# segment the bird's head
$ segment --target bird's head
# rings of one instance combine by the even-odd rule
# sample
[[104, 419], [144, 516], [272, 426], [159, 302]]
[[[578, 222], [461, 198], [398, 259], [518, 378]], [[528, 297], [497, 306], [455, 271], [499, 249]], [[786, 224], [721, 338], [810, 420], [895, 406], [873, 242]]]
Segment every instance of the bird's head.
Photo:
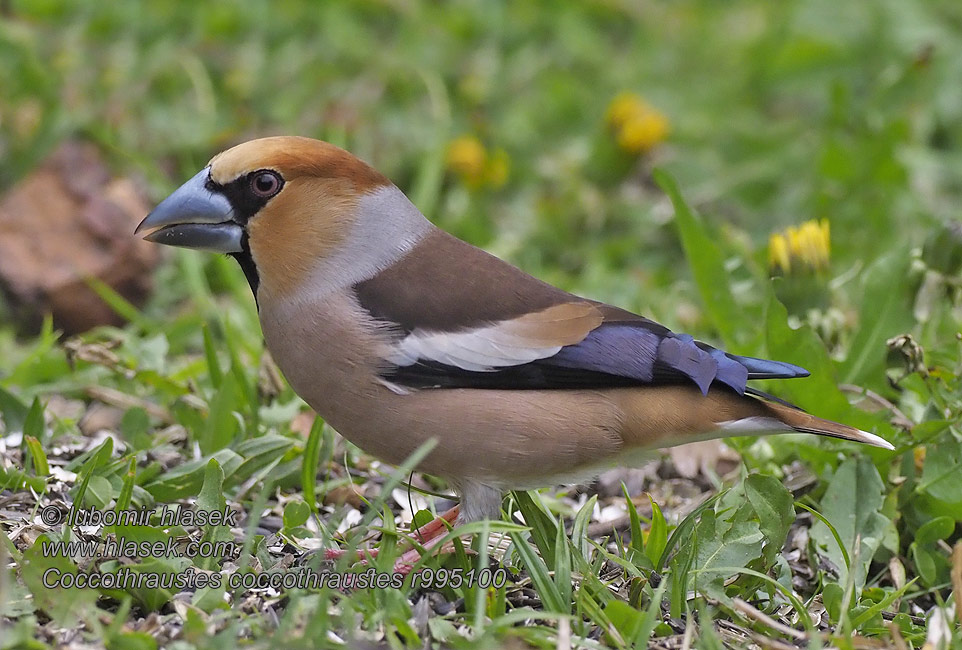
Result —
[[147, 232], [145, 239], [158, 243], [230, 254], [239, 261], [257, 297], [264, 290], [276, 295], [293, 292], [307, 283], [335, 286], [355, 282], [391, 262], [398, 251], [391, 239], [403, 243], [424, 229], [424, 219], [387, 178], [348, 152], [328, 143], [302, 137], [272, 137], [245, 142], [215, 156], [209, 164], [165, 199], [141, 223], [135, 232]]

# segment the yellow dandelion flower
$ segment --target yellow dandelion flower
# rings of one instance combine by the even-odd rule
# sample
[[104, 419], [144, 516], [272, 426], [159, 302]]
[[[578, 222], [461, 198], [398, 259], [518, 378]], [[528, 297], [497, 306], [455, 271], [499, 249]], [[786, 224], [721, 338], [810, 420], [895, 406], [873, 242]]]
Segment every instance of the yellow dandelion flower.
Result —
[[769, 241], [769, 266], [772, 271], [776, 272], [780, 271], [786, 273], [791, 272], [791, 263], [789, 251], [789, 246], [785, 236], [778, 234], [771, 234]]
[[483, 177], [488, 156], [483, 144], [474, 136], [466, 135], [457, 138], [447, 145], [446, 164], [449, 170], [453, 171], [470, 184], [480, 184]]
[[810, 220], [797, 227], [792, 226], [782, 232], [771, 235], [769, 242], [769, 267], [773, 271], [791, 272], [793, 266], [801, 270], [820, 271], [828, 268], [830, 257], [830, 227], [827, 218], [820, 221]]
[[637, 154], [645, 153], [663, 141], [668, 133], [668, 120], [664, 115], [656, 111], [652, 110], [633, 117], [620, 126], [617, 132], [617, 142], [622, 149], [630, 153]]
[[665, 139], [669, 130], [669, 122], [666, 116], [648, 104], [636, 93], [624, 92], [616, 96], [609, 105], [606, 114], [606, 122], [613, 131], [618, 145], [622, 150], [632, 154], [641, 154], [647, 152]]
[[650, 108], [638, 94], [629, 92], [622, 92], [615, 97], [610, 103], [606, 112], [606, 122], [611, 126], [615, 128], [620, 127], [628, 121], [650, 110]]

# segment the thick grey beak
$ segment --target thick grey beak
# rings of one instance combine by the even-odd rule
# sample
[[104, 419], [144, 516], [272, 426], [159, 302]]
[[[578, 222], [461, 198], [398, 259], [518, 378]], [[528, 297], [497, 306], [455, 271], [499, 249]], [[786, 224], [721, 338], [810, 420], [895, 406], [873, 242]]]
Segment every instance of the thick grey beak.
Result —
[[190, 179], [165, 199], [140, 223], [134, 233], [151, 230], [143, 239], [161, 244], [226, 253], [243, 251], [242, 240], [244, 232], [241, 226], [233, 220], [234, 214], [232, 206], [224, 195], [208, 190], [206, 186], [210, 171], [208, 166]]

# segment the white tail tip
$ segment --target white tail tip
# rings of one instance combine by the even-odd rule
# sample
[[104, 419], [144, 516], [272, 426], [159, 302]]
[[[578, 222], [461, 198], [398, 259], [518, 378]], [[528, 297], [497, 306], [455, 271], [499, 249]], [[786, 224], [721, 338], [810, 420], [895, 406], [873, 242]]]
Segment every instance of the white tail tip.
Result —
[[857, 430], [862, 438], [861, 442], [874, 446], [890, 450], [894, 450], [895, 448], [891, 443], [877, 435], [861, 430]]

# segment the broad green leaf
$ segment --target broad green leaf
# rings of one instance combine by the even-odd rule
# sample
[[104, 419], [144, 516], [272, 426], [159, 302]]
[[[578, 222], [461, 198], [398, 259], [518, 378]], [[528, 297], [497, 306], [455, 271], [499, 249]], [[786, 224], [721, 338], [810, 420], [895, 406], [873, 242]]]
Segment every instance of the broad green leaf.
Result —
[[937, 441], [929, 444], [927, 449], [921, 478], [915, 490], [940, 501], [962, 508], [962, 480], [960, 480], [960, 467], [962, 467], [962, 443], [951, 436], [946, 435], [940, 437]]
[[82, 503], [86, 506], [92, 506], [102, 510], [107, 507], [113, 496], [113, 488], [109, 480], [102, 476], [92, 475], [89, 478], [88, 486], [83, 496]]
[[223, 449], [209, 456], [179, 465], [143, 486], [158, 502], [168, 502], [197, 494], [203, 483], [205, 475], [207, 464], [212, 458], [217, 460], [224, 473], [225, 477], [230, 477], [243, 462], [240, 456], [230, 449]]
[[38, 439], [44, 439], [44, 408], [38, 397], [34, 399], [24, 421], [23, 428], [23, 432], [25, 436], [31, 436]]
[[196, 501], [196, 508], [199, 510], [214, 511], [221, 510], [226, 506], [226, 500], [223, 493], [224, 472], [216, 458], [212, 456], [207, 463], [205, 468], [203, 485]]
[[234, 412], [240, 410], [241, 392], [236, 380], [236, 374], [231, 373], [225, 376], [210, 406], [210, 410], [205, 427], [198, 440], [202, 452], [206, 454], [213, 453], [226, 447], [234, 440], [239, 424]]
[[782, 483], [772, 476], [753, 474], [745, 478], [744, 487], [746, 496], [754, 509], [759, 521], [759, 526], [767, 541], [764, 551], [767, 563], [771, 564], [784, 544], [790, 527], [795, 518], [792, 495]]
[[[112, 454], [113, 446], [113, 439], [108, 436], [100, 445], [90, 452], [83, 464], [79, 474], [79, 482], [72, 490], [74, 502], [89, 505], [85, 500], [85, 496], [91, 481], [94, 471], [109, 460]], [[93, 501], [93, 505], [99, 505], [99, 498], [95, 497]], [[101, 484], [101, 493], [103, 490]]]
[[271, 463], [279, 459], [289, 450], [293, 447], [294, 443], [293, 439], [271, 434], [245, 440], [238, 444], [234, 449], [245, 460], [232, 477], [231, 483], [238, 481], [243, 481]]
[[31, 408], [10, 392], [0, 385], [0, 409], [6, 429], [9, 432], [22, 430], [26, 417]]
[[310, 516], [311, 511], [305, 502], [299, 500], [295, 500], [288, 503], [285, 507], [283, 513], [283, 527], [289, 530], [304, 525]]
[[883, 437], [890, 437], [892, 429], [880, 416], [874, 416], [852, 407], [837, 386], [834, 367], [822, 342], [807, 325], [796, 330], [789, 328], [786, 309], [776, 297], [770, 286], [766, 314], [766, 331], [767, 347], [770, 358], [796, 364], [810, 371], [811, 376], [804, 379], [779, 382], [778, 389], [779, 395], [823, 418], [833, 420], [868, 431], [874, 430]]
[[[820, 504], [820, 511], [825, 518], [833, 524], [854, 565], [855, 561], [855, 539], [860, 536], [861, 544], [859, 549], [857, 565], [852, 567], [857, 596], [865, 582], [868, 566], [881, 543], [887, 526], [887, 520], [880, 512], [883, 502], [883, 483], [874, 464], [865, 457], [847, 459], [839, 467], [832, 479]], [[820, 521], [812, 525], [811, 534], [813, 540], [822, 547], [840, 572], [839, 583], [846, 584], [847, 571], [843, 557], [835, 538], [827, 527]]]
[[[226, 506], [226, 500], [223, 492], [224, 472], [216, 458], [212, 458], [208, 461], [205, 471], [203, 485], [196, 501], [196, 509], [211, 512], [224, 510]], [[209, 542], [217, 542], [230, 541], [232, 537], [228, 526], [207, 524], [204, 530], [202, 541]], [[221, 558], [217, 556], [198, 557], [194, 561], [199, 568], [207, 570], [213, 570], [217, 568], [218, 562]]]
[[[21, 578], [32, 594], [37, 606], [62, 625], [70, 625], [92, 612], [97, 598], [97, 591], [90, 589], [49, 587], [57, 576], [64, 574], [77, 574], [79, 569], [70, 559], [59, 554], [55, 554], [48, 556], [43, 553], [43, 544], [54, 541], [46, 534], [41, 534], [33, 544], [24, 551], [20, 571]], [[44, 583], [44, 575], [49, 570], [54, 570], [47, 574], [47, 584]]]
[[697, 541], [697, 550], [692, 568], [697, 570], [695, 587], [707, 595], [723, 601], [728, 600], [723, 587], [723, 582], [732, 575], [728, 572], [731, 567], [744, 567], [761, 555], [763, 536], [757, 521], [743, 519], [739, 511], [732, 515], [732, 521], [720, 520], [713, 511], [708, 510], [703, 513], [701, 520], [694, 530]]
[[19, 490], [25, 487], [28, 487], [39, 493], [46, 489], [46, 478], [28, 475], [24, 471], [14, 468], [7, 469], [0, 466], [0, 490]]
[[931, 545], [940, 540], [946, 539], [955, 531], [955, 521], [949, 517], [945, 516], [941, 516], [933, 519], [920, 526], [916, 532], [915, 536], [914, 543], [921, 545]]
[[685, 254], [708, 316], [726, 344], [732, 347], [736, 342], [736, 332], [745, 319], [744, 313], [739, 309], [731, 292], [722, 254], [717, 245], [717, 241], [710, 235], [700, 218], [692, 211], [683, 198], [675, 180], [665, 171], [656, 168], [653, 173], [654, 180], [670, 199], [675, 211], [675, 217]]
[[856, 329], [846, 357], [839, 370], [839, 375], [844, 383], [884, 387], [887, 381], [883, 372], [887, 354], [886, 340], [898, 333], [906, 331], [912, 324], [908, 302], [907, 284], [910, 280], [908, 266], [911, 258], [907, 251], [899, 249], [882, 257], [865, 269], [862, 275], [864, 282], [859, 320], [859, 325]]

